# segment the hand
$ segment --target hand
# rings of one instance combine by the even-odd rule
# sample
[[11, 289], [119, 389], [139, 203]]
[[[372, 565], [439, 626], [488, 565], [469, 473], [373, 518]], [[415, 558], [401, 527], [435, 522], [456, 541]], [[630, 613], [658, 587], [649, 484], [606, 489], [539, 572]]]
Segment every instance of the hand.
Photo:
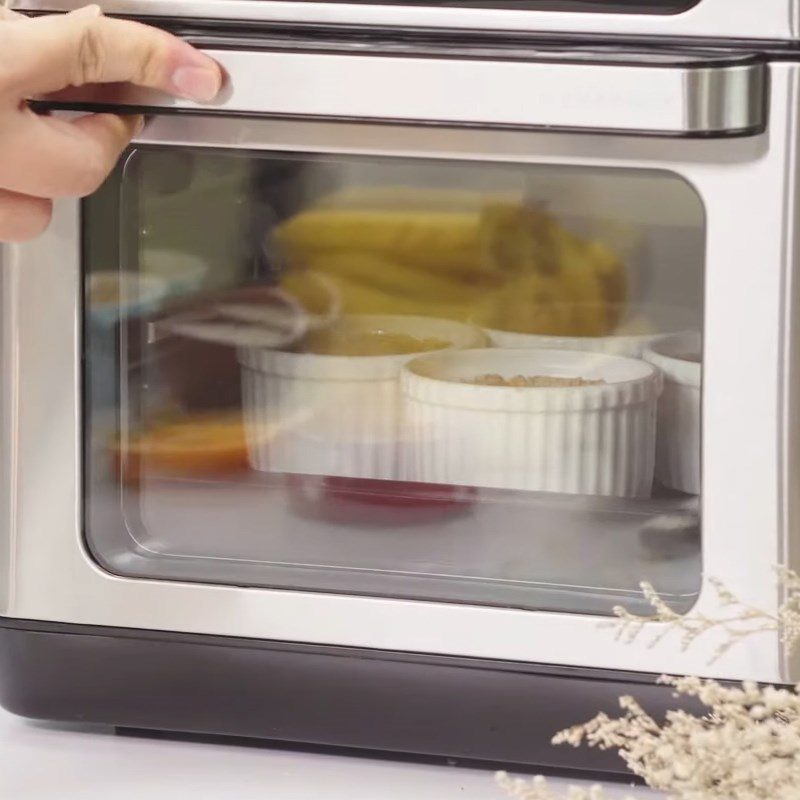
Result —
[[25, 101], [77, 85], [129, 82], [200, 102], [210, 102], [220, 90], [223, 73], [214, 61], [166, 32], [132, 22], [104, 17], [98, 6], [90, 6], [68, 14], [28, 18], [0, 7], [0, 241], [22, 241], [39, 235], [50, 222], [53, 198], [86, 196], [97, 189], [114, 166], [121, 152], [144, 125], [141, 115], [93, 114], [70, 120], [35, 114]]

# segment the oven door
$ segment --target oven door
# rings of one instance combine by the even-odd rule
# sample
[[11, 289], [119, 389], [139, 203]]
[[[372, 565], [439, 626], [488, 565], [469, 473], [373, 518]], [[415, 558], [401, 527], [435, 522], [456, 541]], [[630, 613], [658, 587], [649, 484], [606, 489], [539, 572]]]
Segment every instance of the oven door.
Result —
[[[9, 617], [603, 668], [778, 680], [796, 679], [775, 633], [744, 642], [708, 666], [721, 638], [710, 632], [685, 652], [680, 638], [649, 622], [641, 643], [617, 641], [607, 625], [617, 605], [647, 613], [639, 585], [648, 580], [678, 615], [725, 612], [705, 578], [719, 577], [745, 601], [773, 613], [779, 601], [773, 566], [791, 559], [793, 435], [787, 401], [794, 378], [792, 341], [798, 87], [797, 65], [676, 57], [614, 63], [592, 59], [508, 61], [220, 50], [233, 87], [217, 108], [204, 110], [133, 92], [126, 102], [155, 115], [104, 186], [86, 201], [59, 203], [50, 230], [35, 243], [5, 249], [2, 276], [2, 611]], [[75, 97], [74, 107], [100, 101]]]
[[[400, 29], [430, 29], [578, 34], [608, 37], [626, 36], [753, 40], [791, 40], [800, 37], [797, 0], [771, 0], [767, 3], [756, 3], [751, 0], [499, 0], [304, 0], [261, 0], [257, 3], [245, 0], [107, 0], [102, 4], [106, 13], [152, 17], [279, 23], [305, 23], [314, 25], [371, 26]], [[61, 11], [78, 7], [81, 0], [12, 0], [11, 5], [22, 10]]]

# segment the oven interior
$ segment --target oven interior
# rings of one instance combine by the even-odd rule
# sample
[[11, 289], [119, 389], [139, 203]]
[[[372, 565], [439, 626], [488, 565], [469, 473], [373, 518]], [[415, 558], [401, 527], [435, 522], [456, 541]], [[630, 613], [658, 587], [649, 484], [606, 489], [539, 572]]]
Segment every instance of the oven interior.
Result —
[[[692, 608], [701, 588], [700, 435], [705, 214], [698, 192], [675, 173], [634, 169], [136, 145], [98, 193], [83, 201], [85, 537], [92, 555], [117, 575], [603, 615], [619, 604], [641, 608], [640, 581], [647, 580], [680, 613]], [[636, 2], [629, 5], [665, 8], [680, 4]]]

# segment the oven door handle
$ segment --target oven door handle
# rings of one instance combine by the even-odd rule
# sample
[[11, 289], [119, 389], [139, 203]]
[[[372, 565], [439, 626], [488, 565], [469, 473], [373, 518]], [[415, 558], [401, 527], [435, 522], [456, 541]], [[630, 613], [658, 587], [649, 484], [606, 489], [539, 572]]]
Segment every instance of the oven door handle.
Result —
[[228, 77], [219, 99], [208, 107], [136, 87], [80, 87], [72, 90], [50, 106], [82, 110], [141, 110], [151, 113], [186, 112], [448, 126], [497, 127], [668, 136], [713, 136], [752, 135], [765, 130], [768, 69], [765, 62], [753, 56], [709, 56], [686, 54], [563, 53], [534, 52], [505, 57], [410, 55], [270, 49], [208, 49], [204, 50], [222, 65]]

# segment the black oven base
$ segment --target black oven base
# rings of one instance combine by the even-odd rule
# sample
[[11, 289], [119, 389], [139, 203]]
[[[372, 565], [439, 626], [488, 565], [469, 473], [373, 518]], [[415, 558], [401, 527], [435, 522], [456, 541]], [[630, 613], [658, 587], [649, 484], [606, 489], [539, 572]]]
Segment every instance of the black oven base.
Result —
[[655, 714], [675, 704], [669, 689], [655, 686], [652, 676], [325, 646], [2, 619], [0, 623], [0, 706], [23, 717], [62, 722], [96, 723], [132, 729], [257, 738], [292, 744], [330, 747], [548, 771], [625, 774], [624, 766], [616, 754], [550, 745], [550, 738], [556, 731], [605, 711], [615, 713], [619, 695], [634, 694]]

